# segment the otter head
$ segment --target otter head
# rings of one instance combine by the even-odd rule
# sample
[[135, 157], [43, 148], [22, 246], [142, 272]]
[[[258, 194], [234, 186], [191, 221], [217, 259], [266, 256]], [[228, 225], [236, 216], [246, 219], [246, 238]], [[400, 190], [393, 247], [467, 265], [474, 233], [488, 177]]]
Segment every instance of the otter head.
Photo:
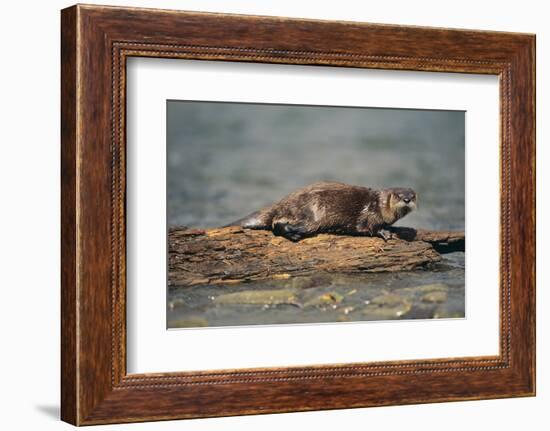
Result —
[[417, 197], [415, 191], [409, 188], [390, 188], [388, 189], [384, 189], [380, 195], [380, 205], [383, 218], [385, 223], [392, 224], [412, 211], [417, 208]]

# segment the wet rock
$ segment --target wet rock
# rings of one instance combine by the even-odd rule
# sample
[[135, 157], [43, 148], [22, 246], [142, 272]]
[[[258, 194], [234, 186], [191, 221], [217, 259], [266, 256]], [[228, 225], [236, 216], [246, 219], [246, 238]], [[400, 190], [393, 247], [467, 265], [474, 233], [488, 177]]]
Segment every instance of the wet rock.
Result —
[[390, 293], [386, 294], [380, 295], [376, 297], [369, 301], [370, 304], [382, 307], [390, 307], [395, 306], [403, 302], [404, 298], [397, 294]]
[[439, 303], [446, 302], [448, 298], [448, 294], [446, 292], [442, 291], [436, 291], [425, 294], [422, 298], [422, 301], [426, 303]]
[[431, 284], [417, 286], [400, 288], [399, 291], [400, 293], [413, 294], [418, 293], [420, 294], [434, 292], [447, 292], [449, 288], [446, 284], [440, 283], [435, 283]]
[[427, 293], [430, 292], [447, 292], [449, 287], [446, 284], [442, 283], [433, 283], [435, 284], [423, 285], [416, 288], [419, 291]]
[[463, 312], [445, 310], [439, 309], [441, 310], [436, 310], [433, 315], [433, 318], [437, 319], [458, 318], [464, 318], [465, 316]]
[[342, 312], [345, 314], [343, 315], [347, 315], [353, 311], [355, 307], [351, 306], [349, 306], [344, 308], [343, 307]]
[[311, 288], [315, 287], [328, 286], [332, 284], [330, 276], [324, 275], [314, 275], [307, 277], [297, 277], [293, 278], [291, 282], [289, 287], [297, 289], [304, 289]]
[[309, 306], [320, 306], [333, 305], [341, 303], [343, 299], [343, 296], [337, 292], [328, 292], [320, 295], [316, 296], [309, 300], [304, 303], [304, 306], [308, 307]]
[[408, 313], [412, 309], [412, 305], [405, 297], [392, 293], [390, 294], [384, 294], [376, 297], [369, 301], [368, 305], [362, 310], [362, 315], [368, 320], [390, 320], [400, 318]]
[[175, 328], [204, 327], [209, 326], [209, 322], [205, 319], [200, 317], [191, 317], [187, 319], [181, 319], [172, 321], [168, 324], [170, 328]]
[[181, 298], [175, 298], [171, 300], [170, 300], [168, 304], [169, 308], [172, 310], [175, 308], [180, 307], [185, 305], [185, 301]]
[[240, 304], [263, 305], [278, 305], [285, 304], [298, 305], [298, 300], [295, 294], [295, 290], [287, 289], [280, 289], [278, 290], [264, 290], [244, 291], [220, 295], [214, 299], [214, 304]]

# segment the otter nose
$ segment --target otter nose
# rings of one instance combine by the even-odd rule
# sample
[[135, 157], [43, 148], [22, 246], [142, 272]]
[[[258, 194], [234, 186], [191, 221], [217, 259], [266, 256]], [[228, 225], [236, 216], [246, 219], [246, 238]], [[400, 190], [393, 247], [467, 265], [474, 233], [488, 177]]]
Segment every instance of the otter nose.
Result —
[[404, 200], [403, 201], [408, 204], [411, 200], [410, 198], [406, 197], [402, 199]]

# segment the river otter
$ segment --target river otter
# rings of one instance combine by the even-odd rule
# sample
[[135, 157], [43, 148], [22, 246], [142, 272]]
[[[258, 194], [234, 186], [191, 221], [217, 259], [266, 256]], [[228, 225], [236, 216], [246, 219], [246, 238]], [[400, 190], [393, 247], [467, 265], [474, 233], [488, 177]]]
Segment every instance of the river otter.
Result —
[[269, 230], [292, 241], [296, 241], [322, 233], [379, 236], [386, 240], [391, 237], [387, 228], [416, 208], [416, 194], [411, 188], [391, 188], [378, 190], [335, 182], [318, 182], [297, 190], [275, 203], [226, 226], [240, 226], [244, 228]]

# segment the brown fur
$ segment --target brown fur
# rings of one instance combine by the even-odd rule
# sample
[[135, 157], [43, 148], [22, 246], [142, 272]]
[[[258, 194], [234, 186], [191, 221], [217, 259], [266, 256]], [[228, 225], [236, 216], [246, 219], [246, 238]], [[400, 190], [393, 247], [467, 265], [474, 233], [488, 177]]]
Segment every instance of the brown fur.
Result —
[[416, 194], [412, 189], [402, 188], [393, 188], [380, 190], [334, 182], [319, 182], [297, 190], [288, 195], [279, 201], [232, 224], [252, 229], [267, 229], [294, 241], [320, 233], [355, 234], [376, 235], [416, 208]]

